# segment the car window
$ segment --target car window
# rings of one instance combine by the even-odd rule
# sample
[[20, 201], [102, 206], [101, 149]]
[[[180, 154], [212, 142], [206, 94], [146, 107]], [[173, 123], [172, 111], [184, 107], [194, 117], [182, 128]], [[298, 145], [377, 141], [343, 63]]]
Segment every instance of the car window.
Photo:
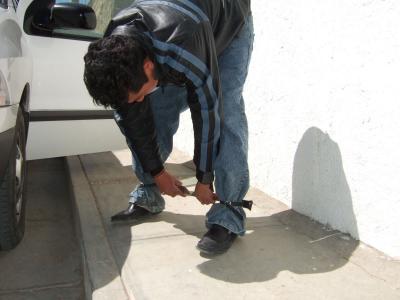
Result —
[[88, 37], [89, 39], [98, 38], [102, 37], [104, 33], [109, 22], [113, 16], [121, 10], [131, 5], [135, 0], [116, 0], [112, 1], [108, 0], [56, 0], [56, 3], [78, 3], [88, 5], [93, 8], [96, 14], [97, 21], [96, 30], [70, 29], [66, 28], [54, 30], [54, 34], [61, 34], [79, 36], [83, 38]]

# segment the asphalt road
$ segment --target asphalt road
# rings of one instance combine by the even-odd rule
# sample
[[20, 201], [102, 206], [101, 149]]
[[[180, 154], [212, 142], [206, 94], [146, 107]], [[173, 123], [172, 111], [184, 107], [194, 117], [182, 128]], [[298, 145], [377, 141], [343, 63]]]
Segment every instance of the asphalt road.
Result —
[[72, 210], [68, 184], [68, 180], [63, 158], [32, 161], [28, 162], [28, 197], [26, 221], [26, 230], [24, 238], [18, 247], [9, 252], [0, 252], [0, 300], [31, 300], [84, 299], [83, 276], [81, 257], [72, 216]]

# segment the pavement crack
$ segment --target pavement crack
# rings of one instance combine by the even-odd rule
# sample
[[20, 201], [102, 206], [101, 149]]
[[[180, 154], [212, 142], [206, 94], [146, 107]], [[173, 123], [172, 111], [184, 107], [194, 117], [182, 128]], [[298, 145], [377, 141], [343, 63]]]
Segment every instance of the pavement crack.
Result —
[[61, 283], [56, 283], [48, 285], [39, 285], [18, 289], [1, 289], [0, 291], [0, 295], [4, 295], [16, 293], [36, 292], [41, 291], [54, 289], [67, 288], [71, 288], [80, 287], [82, 284], [82, 280], [77, 280], [77, 281]]
[[204, 233], [204, 231], [199, 231], [197, 232], [185, 233], [181, 233], [162, 235], [158, 235], [147, 237], [139, 238], [135, 239], [131, 239], [131, 242], [144, 241], [149, 240], [153, 240], [167, 238], [173, 237], [186, 236], [190, 235], [195, 236], [200, 235]]
[[351, 259], [347, 259], [349, 263], [350, 263], [361, 269], [363, 271], [370, 276], [376, 279], [380, 280], [384, 282], [390, 286], [395, 290], [396, 290], [396, 287], [393, 288], [389, 282], [385, 279], [371, 273], [361, 265], [355, 262], [350, 260]]
[[132, 183], [132, 182], [134, 179], [130, 177], [126, 178], [122, 178], [110, 179], [94, 180], [90, 180], [89, 182], [89, 178], [87, 178], [90, 185], [99, 185], [110, 184], [127, 183]]
[[[342, 232], [337, 230], [333, 230], [333, 233], [322, 237], [317, 239], [315, 239], [306, 232], [297, 229], [289, 224], [288, 224], [283, 220], [280, 218], [278, 218], [278, 221], [285, 226], [286, 226], [292, 229], [296, 234], [301, 235], [309, 239], [309, 243], [312, 244], [325, 240], [329, 238], [332, 238], [340, 235], [343, 234]], [[351, 256], [346, 256], [337, 251], [334, 251], [338, 258], [345, 260], [348, 263], [352, 264], [357, 267], [359, 268], [368, 275], [373, 278], [382, 281], [387, 284], [392, 288], [393, 288], [393, 286], [389, 281], [370, 272], [365, 268], [361, 265], [358, 264], [351, 259]], [[353, 249], [353, 253], [355, 250], [357, 249]]]
[[[148, 237], [139, 238], [135, 239], [131, 239], [131, 242], [133, 242], [151, 240], [166, 238], [184, 236], [195, 236], [197, 237], [202, 235], [205, 233], [204, 230], [200, 230], [202, 231], [185, 232], [172, 234], [160, 235], [156, 235]], [[252, 231], [256, 230], [260, 228], [275, 228], [284, 227], [281, 225], [275, 224], [267, 225], [263, 225], [259, 224], [258, 226], [252, 225], [247, 228], [246, 233], [244, 237], [249, 234], [247, 231]]]

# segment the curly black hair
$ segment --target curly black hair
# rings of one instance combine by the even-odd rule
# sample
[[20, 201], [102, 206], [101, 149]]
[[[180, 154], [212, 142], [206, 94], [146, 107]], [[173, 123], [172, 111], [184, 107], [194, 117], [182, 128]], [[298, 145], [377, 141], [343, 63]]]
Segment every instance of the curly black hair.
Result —
[[116, 35], [112, 35], [91, 43], [88, 48], [88, 52], [84, 57], [85, 66], [84, 75], [84, 81], [89, 92], [96, 104], [116, 109], [128, 101], [128, 91], [137, 92], [148, 80], [143, 68], [143, 64], [146, 57], [153, 57], [147, 48], [141, 45], [141, 41], [133, 37]]

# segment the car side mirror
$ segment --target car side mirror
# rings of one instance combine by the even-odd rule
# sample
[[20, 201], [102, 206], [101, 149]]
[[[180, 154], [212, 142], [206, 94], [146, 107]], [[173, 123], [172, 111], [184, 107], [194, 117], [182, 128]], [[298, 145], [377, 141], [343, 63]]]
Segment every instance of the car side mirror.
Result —
[[53, 28], [70, 28], [91, 29], [95, 29], [97, 21], [96, 20], [96, 15], [92, 8], [86, 5], [75, 3], [56, 3], [51, 8], [50, 19], [50, 23]]
[[78, 3], [55, 3], [57, 0], [33, 0], [26, 10], [24, 18], [24, 23], [23, 27], [25, 32], [29, 35], [33, 35], [47, 37], [51, 37], [91, 41], [101, 38], [103, 34], [96, 31], [96, 15], [94, 11], [90, 6]]

